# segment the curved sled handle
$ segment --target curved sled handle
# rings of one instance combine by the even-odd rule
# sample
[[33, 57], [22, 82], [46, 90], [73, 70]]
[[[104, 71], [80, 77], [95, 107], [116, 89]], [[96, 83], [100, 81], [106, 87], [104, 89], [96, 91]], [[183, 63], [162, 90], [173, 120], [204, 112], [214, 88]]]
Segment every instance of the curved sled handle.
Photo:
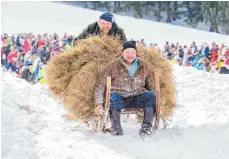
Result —
[[155, 83], [156, 87], [155, 85], [156, 89], [156, 110], [155, 119], [155, 123], [154, 128], [155, 130], [158, 129], [160, 120], [160, 86], [159, 75], [156, 71], [155, 76]]
[[111, 83], [111, 77], [109, 76], [107, 78], [106, 95], [105, 98], [106, 98], [105, 101], [105, 107], [104, 111], [100, 112], [99, 113], [98, 118], [98, 122], [96, 130], [96, 132], [100, 132], [104, 131], [104, 130], [106, 127], [107, 122], [109, 115], [108, 110], [109, 112], [110, 103], [110, 99]]
[[110, 99], [111, 85], [111, 76], [108, 76], [107, 79], [106, 95], [105, 106], [105, 111], [107, 111], [109, 109], [110, 105]]

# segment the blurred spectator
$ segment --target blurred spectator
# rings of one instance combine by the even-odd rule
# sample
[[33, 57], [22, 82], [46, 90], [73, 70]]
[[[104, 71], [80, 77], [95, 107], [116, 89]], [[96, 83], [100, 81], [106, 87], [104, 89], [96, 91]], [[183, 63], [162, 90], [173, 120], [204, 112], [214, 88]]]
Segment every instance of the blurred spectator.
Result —
[[218, 73], [223, 74], [229, 74], [229, 59], [227, 59], [224, 64], [224, 66], [220, 68], [220, 72]]

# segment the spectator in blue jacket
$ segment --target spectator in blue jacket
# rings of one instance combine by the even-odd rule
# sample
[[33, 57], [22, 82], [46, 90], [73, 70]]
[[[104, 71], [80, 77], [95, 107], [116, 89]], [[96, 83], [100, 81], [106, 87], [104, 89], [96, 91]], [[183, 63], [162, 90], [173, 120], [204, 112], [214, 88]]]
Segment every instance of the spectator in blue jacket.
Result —
[[188, 59], [188, 63], [192, 65], [193, 66], [194, 66], [198, 63], [201, 58], [203, 58], [203, 55], [200, 54], [198, 50], [197, 50], [194, 55], [190, 58]]
[[199, 70], [204, 70], [204, 66], [203, 59], [202, 57], [197, 64], [196, 63], [195, 68], [197, 68]]
[[209, 58], [209, 51], [210, 51], [209, 47], [205, 42], [204, 47], [204, 56], [207, 58]]
[[206, 57], [202, 58], [201, 58], [197, 64], [195, 66], [198, 70], [202, 70], [208, 72], [209, 72], [211, 68], [210, 67], [210, 60], [209, 62], [208, 58], [204, 58]]

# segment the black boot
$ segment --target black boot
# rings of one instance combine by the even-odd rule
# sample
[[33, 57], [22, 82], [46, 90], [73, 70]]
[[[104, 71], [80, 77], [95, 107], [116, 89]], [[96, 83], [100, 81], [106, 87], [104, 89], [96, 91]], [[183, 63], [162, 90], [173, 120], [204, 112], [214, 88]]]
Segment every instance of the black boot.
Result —
[[142, 136], [151, 136], [152, 134], [152, 126], [153, 118], [155, 113], [154, 108], [145, 108], [144, 113], [144, 118], [142, 126], [139, 132], [139, 135]]
[[110, 110], [110, 115], [112, 127], [112, 131], [114, 136], [119, 136], [123, 135], [123, 131], [122, 130], [120, 118], [121, 118], [121, 111], [120, 109], [116, 109], [114, 108]]

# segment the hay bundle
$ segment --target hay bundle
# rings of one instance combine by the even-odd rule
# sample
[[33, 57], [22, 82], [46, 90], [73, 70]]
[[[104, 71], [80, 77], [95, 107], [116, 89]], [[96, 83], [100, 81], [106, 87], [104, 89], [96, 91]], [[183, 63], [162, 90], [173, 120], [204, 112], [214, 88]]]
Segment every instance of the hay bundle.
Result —
[[[75, 48], [69, 50], [55, 58], [52, 59], [48, 65], [47, 72], [47, 82], [51, 91], [62, 100], [64, 104], [72, 115], [78, 119], [86, 121], [94, 114], [94, 91], [95, 85], [99, 76], [101, 72], [106, 66], [110, 61], [120, 56], [122, 46], [118, 40], [114, 38], [108, 37], [91, 37], [87, 39], [79, 41]], [[149, 63], [151, 68], [155, 70], [159, 73], [160, 77], [161, 91], [161, 116], [164, 117], [171, 115], [172, 111], [175, 106], [175, 91], [172, 80], [172, 75], [170, 63], [164, 59], [152, 48], [138, 47], [139, 56]]]

